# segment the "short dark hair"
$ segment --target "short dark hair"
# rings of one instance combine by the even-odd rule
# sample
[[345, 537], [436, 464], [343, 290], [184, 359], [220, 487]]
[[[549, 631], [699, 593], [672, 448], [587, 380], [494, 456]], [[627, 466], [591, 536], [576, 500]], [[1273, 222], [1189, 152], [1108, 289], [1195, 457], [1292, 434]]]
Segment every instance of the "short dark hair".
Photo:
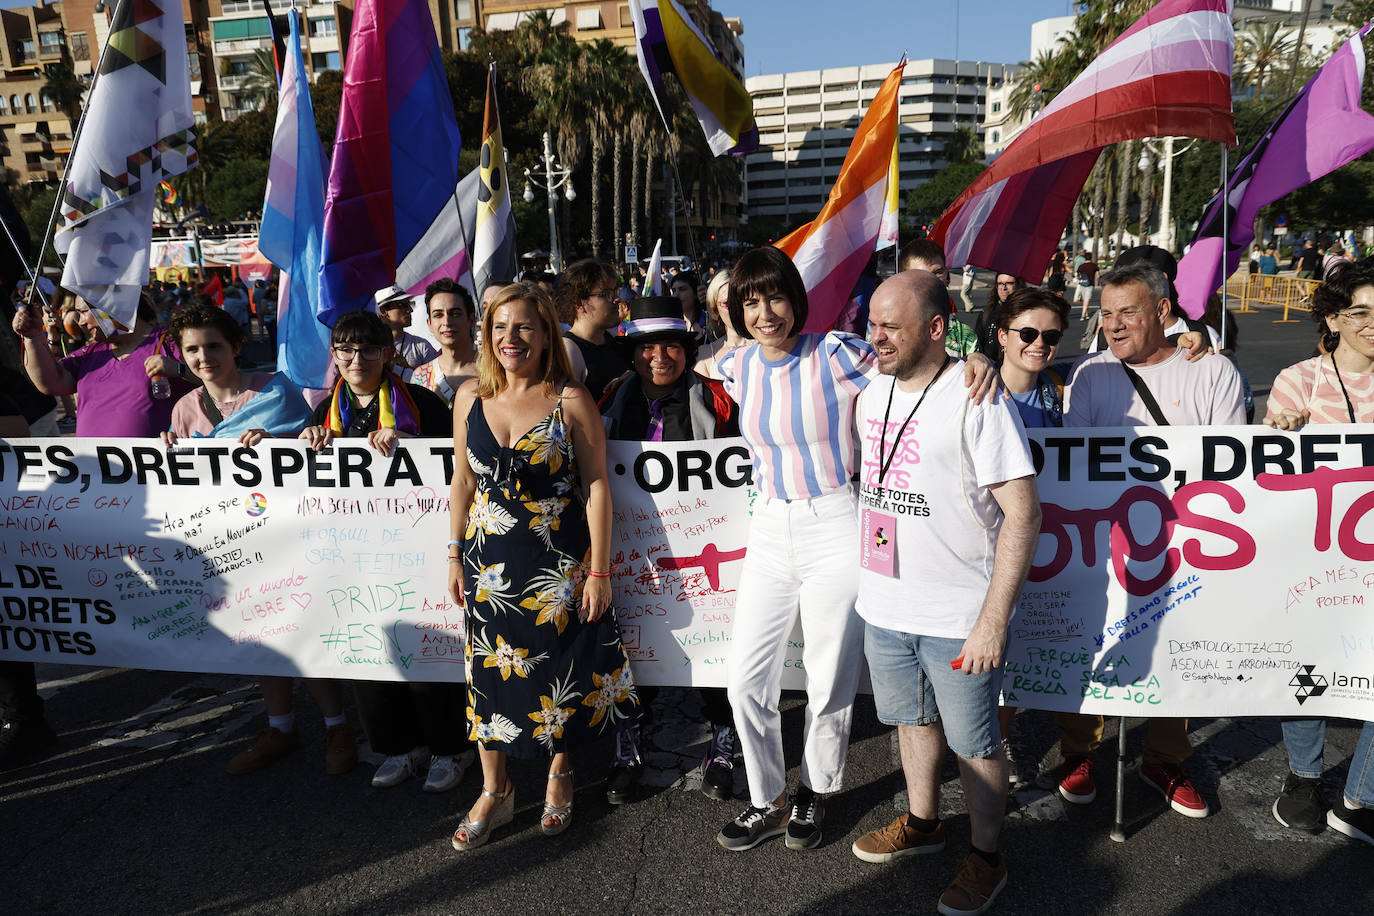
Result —
[[672, 283], [684, 282], [691, 286], [694, 292], [700, 284], [700, 280], [697, 274], [689, 270], [684, 270], [673, 276], [669, 286], [671, 287]]
[[898, 267], [899, 271], [911, 270], [914, 265], [910, 263], [918, 260], [928, 263], [938, 262], [947, 264], [947, 260], [942, 246], [927, 238], [912, 240], [901, 248], [898, 258]]
[[192, 302], [175, 311], [169, 322], [169, 331], [180, 346], [185, 331], [195, 329], [210, 329], [218, 331], [232, 347], [236, 348], [243, 343], [244, 337], [242, 328], [234, 318], [221, 308], [207, 302]]
[[747, 297], [779, 293], [787, 297], [792, 307], [794, 322], [792, 334], [800, 333], [806, 324], [809, 308], [805, 285], [794, 263], [787, 254], [772, 246], [763, 246], [745, 253], [732, 268], [729, 286], [728, 307], [731, 322], [737, 333], [746, 338], [753, 338], [744, 325], [743, 304]]
[[136, 320], [143, 321], [151, 323], [157, 321], [157, 307], [150, 293], [146, 290], [140, 290], [139, 298], [136, 315]]
[[584, 259], [574, 263], [565, 270], [555, 292], [554, 300], [559, 321], [568, 324], [574, 323], [579, 304], [590, 295], [595, 288], [602, 285], [610, 285], [614, 291], [620, 288], [619, 278], [613, 266], [606, 262], [594, 259]]
[[1374, 286], [1374, 257], [1354, 262], [1345, 262], [1334, 265], [1322, 284], [1318, 285], [1312, 293], [1311, 317], [1321, 330], [1322, 337], [1328, 351], [1334, 351], [1340, 336], [1329, 330], [1326, 319], [1351, 306], [1355, 291], [1366, 286]]
[[391, 331], [374, 312], [358, 310], [347, 312], [338, 318], [331, 330], [331, 345], [343, 344], [376, 345], [389, 348], [393, 343], [393, 336]]
[[476, 312], [472, 297], [468, 290], [451, 278], [439, 278], [428, 285], [424, 291], [424, 301], [427, 309], [433, 297], [439, 294], [451, 294], [458, 298], [462, 303], [469, 319], [475, 318]]
[[996, 315], [996, 323], [999, 328], [1007, 331], [1015, 317], [1038, 308], [1045, 308], [1054, 312], [1060, 323], [1061, 330], [1068, 327], [1070, 306], [1060, 295], [1038, 287], [1027, 287], [1015, 291], [1003, 302]]

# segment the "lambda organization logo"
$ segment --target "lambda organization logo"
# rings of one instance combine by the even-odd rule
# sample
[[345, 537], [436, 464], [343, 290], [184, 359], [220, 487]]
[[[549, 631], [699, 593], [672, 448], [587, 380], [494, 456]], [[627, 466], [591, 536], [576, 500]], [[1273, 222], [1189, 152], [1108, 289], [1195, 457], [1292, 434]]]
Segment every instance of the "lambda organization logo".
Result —
[[1325, 693], [1328, 687], [1327, 679], [1323, 676], [1314, 674], [1315, 665], [1301, 665], [1298, 672], [1290, 680], [1289, 685], [1295, 687], [1295, 697], [1300, 705], [1310, 698], [1320, 696]]
[[247, 514], [251, 517], [257, 517], [265, 513], [267, 506], [267, 501], [263, 494], [254, 492], [245, 499], [244, 504]]

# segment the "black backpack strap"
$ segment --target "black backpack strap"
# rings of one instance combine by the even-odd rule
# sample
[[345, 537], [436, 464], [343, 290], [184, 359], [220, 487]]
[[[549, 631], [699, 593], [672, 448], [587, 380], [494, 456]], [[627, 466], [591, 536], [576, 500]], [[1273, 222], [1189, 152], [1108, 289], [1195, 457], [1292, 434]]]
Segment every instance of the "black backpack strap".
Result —
[[1123, 362], [1120, 364], [1145, 405], [1156, 425], [1163, 426], [1170, 426], [1156, 400], [1143, 380], [1130, 366]]
[[218, 426], [224, 419], [221, 412], [206, 389], [202, 386], [200, 393], [203, 407], [207, 416], [210, 420], [213, 426]]

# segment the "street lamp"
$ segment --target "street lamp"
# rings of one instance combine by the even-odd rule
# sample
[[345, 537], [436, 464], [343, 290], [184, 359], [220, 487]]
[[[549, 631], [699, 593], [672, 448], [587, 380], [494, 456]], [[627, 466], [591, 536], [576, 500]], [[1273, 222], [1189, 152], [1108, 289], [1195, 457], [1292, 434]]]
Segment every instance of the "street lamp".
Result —
[[551, 268], [556, 272], [562, 272], [562, 259], [557, 236], [555, 208], [559, 188], [563, 188], [567, 200], [571, 202], [577, 198], [571, 182], [572, 170], [557, 163], [552, 150], [549, 132], [544, 132], [542, 137], [543, 149], [544, 181], [540, 182], [527, 167], [524, 171], [526, 182], [523, 198], [528, 204], [535, 200], [534, 186], [547, 193], [550, 242]]
[[[1160, 231], [1163, 235], [1161, 246], [1172, 253], [1175, 249], [1176, 235], [1171, 214], [1171, 204], [1173, 173], [1173, 160], [1190, 150], [1197, 140], [1191, 141], [1181, 149], [1174, 151], [1174, 137], [1165, 137], [1162, 150], [1152, 146], [1149, 140], [1142, 140], [1142, 151], [1138, 166], [1142, 172], [1148, 171], [1151, 164], [1151, 154], [1163, 163], [1164, 170], [1160, 209]], [[1142, 244], [1147, 227], [1142, 225]]]

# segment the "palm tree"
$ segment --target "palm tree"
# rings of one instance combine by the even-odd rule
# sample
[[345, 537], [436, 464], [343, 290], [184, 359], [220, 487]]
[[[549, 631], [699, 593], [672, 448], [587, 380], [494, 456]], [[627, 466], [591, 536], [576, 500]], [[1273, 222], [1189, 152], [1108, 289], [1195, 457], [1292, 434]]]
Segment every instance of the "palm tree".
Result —
[[601, 39], [587, 46], [583, 59], [585, 67], [583, 84], [588, 108], [591, 145], [591, 239], [593, 255], [599, 257], [601, 242], [601, 203], [602, 165], [608, 139], [614, 141], [614, 194], [616, 202], [615, 245], [619, 237], [620, 162], [622, 153], [622, 131], [620, 119], [623, 108], [623, 75], [630, 62], [626, 50], [607, 39]]
[[236, 99], [240, 108], [250, 108], [261, 110], [267, 107], [269, 103], [275, 103], [278, 92], [278, 86], [275, 64], [271, 50], [261, 48], [254, 51], [249, 69], [243, 76], [243, 80], [236, 92]]
[[43, 100], [50, 102], [66, 115], [74, 127], [80, 121], [83, 99], [88, 87], [87, 82], [77, 76], [66, 64], [60, 63], [47, 64], [44, 71], [46, 80], [39, 93]]
[[1122, 250], [1123, 236], [1126, 227], [1129, 199], [1135, 164], [1134, 156], [1136, 141], [1131, 140], [1114, 146], [1112, 151], [1116, 160], [1118, 177], [1115, 240], [1115, 254], [1119, 255]]
[[961, 164], [975, 162], [983, 158], [983, 142], [971, 127], [959, 127], [950, 138], [944, 142], [944, 153], [948, 164]]
[[1290, 31], [1282, 31], [1283, 25], [1278, 22], [1266, 22], [1253, 25], [1237, 35], [1235, 54], [1238, 72], [1237, 77], [1241, 86], [1253, 86], [1257, 97], [1263, 96], [1266, 79], [1294, 49]]

